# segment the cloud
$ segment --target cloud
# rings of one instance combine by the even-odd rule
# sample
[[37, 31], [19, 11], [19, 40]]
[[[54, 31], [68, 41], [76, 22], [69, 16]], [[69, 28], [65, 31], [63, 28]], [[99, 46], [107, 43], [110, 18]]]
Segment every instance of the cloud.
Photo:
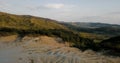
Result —
[[49, 8], [58, 9], [62, 8], [66, 5], [63, 4], [47, 4], [43, 6]]
[[116, 24], [120, 24], [120, 13], [118, 12], [112, 12], [104, 15], [96, 16], [91, 16], [78, 19], [81, 21], [88, 22], [98, 22], [107, 23]]
[[52, 10], [56, 9], [60, 9], [65, 7], [65, 5], [63, 4], [44, 4], [40, 5], [36, 5], [30, 6], [28, 5], [24, 7], [31, 10], [37, 10], [35, 11], [42, 10], [50, 10], [54, 9]]

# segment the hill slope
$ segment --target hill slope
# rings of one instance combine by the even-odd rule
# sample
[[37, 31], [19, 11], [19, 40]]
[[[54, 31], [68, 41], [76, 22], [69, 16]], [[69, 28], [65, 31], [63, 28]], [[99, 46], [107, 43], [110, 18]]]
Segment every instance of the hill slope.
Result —
[[120, 25], [111, 24], [99, 23], [91, 23], [77, 22], [63, 22], [63, 24], [69, 28], [70, 28], [79, 32], [84, 32], [89, 33], [100, 34], [104, 35], [115, 36], [120, 35], [119, 31], [120, 33]]
[[111, 49], [117, 51], [119, 51], [120, 53], [120, 36], [116, 36], [118, 37], [113, 37], [106, 40], [104, 40], [100, 43], [102, 47], [104, 47], [106, 49]]
[[23, 29], [23, 30], [28, 29], [34, 29], [32, 30], [41, 29], [68, 29], [64, 26], [59, 24], [57, 21], [45, 18], [35, 17], [36, 16], [22, 15], [15, 15], [6, 13], [0, 12], [0, 28], [4, 28], [2, 27], [8, 28]]
[[18, 34], [19, 39], [23, 40], [22, 39], [23, 37], [27, 35], [32, 35], [30, 36], [38, 35], [42, 35], [53, 36], [62, 38], [63, 40], [71, 43], [71, 47], [72, 46], [85, 49], [90, 47], [92, 48], [94, 48], [90, 46], [94, 44], [93, 41], [87, 38], [80, 37], [79, 34], [76, 33], [70, 30], [65, 26], [60, 24], [56, 21], [49, 19], [41, 18], [32, 16], [24, 15], [16, 15], [5, 13], [0, 13], [0, 34], [1, 36], [5, 35], [9, 35]]

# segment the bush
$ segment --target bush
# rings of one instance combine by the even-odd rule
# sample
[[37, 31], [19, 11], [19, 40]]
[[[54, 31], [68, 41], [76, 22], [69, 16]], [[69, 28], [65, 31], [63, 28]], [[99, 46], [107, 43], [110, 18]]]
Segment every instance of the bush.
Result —
[[34, 30], [32, 29], [27, 29], [25, 30], [21, 29], [7, 28], [1, 28], [0, 30], [1, 34], [7, 33], [8, 34], [14, 33], [20, 35], [18, 36], [32, 35], [30, 36], [35, 35], [41, 35], [54, 36], [62, 38], [63, 40], [74, 44], [72, 46], [79, 48], [86, 49], [90, 48], [94, 48], [94, 44], [95, 45], [93, 41], [94, 40], [92, 40], [85, 38], [80, 37], [79, 34], [75, 34], [74, 32], [66, 30], [60, 29], [47, 29], [49, 30], [43, 29]]

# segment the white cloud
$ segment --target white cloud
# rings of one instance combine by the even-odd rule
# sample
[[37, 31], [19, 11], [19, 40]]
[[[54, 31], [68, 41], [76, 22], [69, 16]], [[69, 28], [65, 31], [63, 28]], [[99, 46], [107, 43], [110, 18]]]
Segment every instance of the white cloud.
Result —
[[59, 9], [64, 7], [66, 5], [62, 4], [46, 4], [45, 7], [50, 8]]
[[63, 8], [61, 9], [65, 8], [65, 5], [63, 4], [57, 4], [53, 3], [55, 4], [45, 4], [37, 5], [29, 6], [31, 5], [26, 5], [25, 8], [31, 10], [37, 10], [35, 11], [42, 10], [48, 10], [55, 9], [59, 9]]

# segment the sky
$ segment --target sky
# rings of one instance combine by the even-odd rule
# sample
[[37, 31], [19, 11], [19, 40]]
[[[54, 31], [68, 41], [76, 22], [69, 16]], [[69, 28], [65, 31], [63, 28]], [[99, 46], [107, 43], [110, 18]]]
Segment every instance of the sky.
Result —
[[14, 14], [23, 15], [30, 15], [42, 17], [46, 18], [50, 18], [55, 20], [69, 22], [98, 22], [105, 23], [116, 24], [120, 24], [120, 0], [0, 0], [0, 10], [1, 12], [5, 12]]

